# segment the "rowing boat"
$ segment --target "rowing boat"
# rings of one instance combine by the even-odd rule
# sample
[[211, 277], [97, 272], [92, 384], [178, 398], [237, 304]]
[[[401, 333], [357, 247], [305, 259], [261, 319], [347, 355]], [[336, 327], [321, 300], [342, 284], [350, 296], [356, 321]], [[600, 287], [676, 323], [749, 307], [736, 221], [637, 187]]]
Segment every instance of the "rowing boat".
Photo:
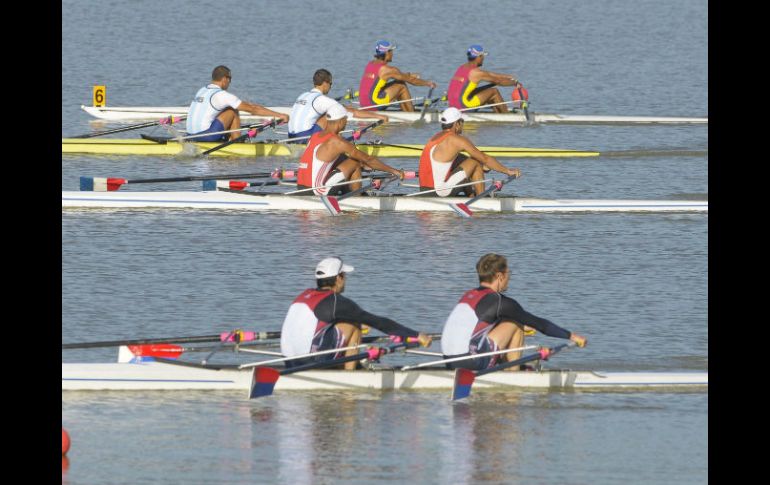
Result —
[[[232, 390], [249, 392], [253, 369], [224, 368], [181, 365], [155, 361], [134, 363], [62, 363], [62, 390]], [[590, 390], [699, 388], [708, 387], [708, 372], [604, 372], [561, 370], [543, 370], [528, 372], [498, 372], [478, 378], [475, 387], [482, 388], [502, 387], [552, 389], [585, 389]], [[453, 388], [454, 372], [448, 369], [403, 371], [396, 367], [353, 371], [333, 370], [311, 370], [281, 377], [276, 386], [276, 390], [390, 390], [409, 389], [435, 390]]]
[[[584, 124], [708, 124], [708, 117], [677, 117], [631, 116], [575, 115], [535, 113], [529, 112], [535, 123]], [[95, 118], [110, 121], [150, 121], [169, 116], [186, 115], [189, 107], [97, 107], [81, 105], [82, 109]], [[467, 122], [527, 123], [525, 115], [520, 113], [464, 112]], [[390, 122], [417, 122], [420, 118], [421, 112], [384, 111]], [[240, 112], [241, 120], [245, 122], [268, 119], [265, 117], [255, 116], [245, 112]], [[438, 122], [440, 111], [430, 111], [425, 114], [424, 121], [429, 122]], [[287, 114], [291, 112], [291, 107], [268, 107], [268, 109]], [[371, 120], [367, 119], [351, 118], [351, 120], [366, 122]]]
[[[108, 192], [62, 191], [62, 208], [135, 208], [226, 209], [237, 210], [278, 211], [282, 210], [297, 211], [310, 210], [327, 211], [326, 207], [318, 196], [284, 195], [273, 192], [230, 191], [221, 189], [214, 191], [122, 191]], [[510, 213], [617, 212], [708, 212], [708, 200], [612, 200], [546, 199], [501, 195], [479, 199], [474, 205], [474, 211]], [[427, 196], [411, 197], [404, 195], [377, 192], [376, 195], [352, 197], [340, 201], [341, 209], [347, 211], [411, 211], [452, 212], [450, 204], [466, 203], [468, 198]]]
[[[170, 155], [194, 155], [221, 145], [221, 142], [187, 142], [181, 143], [173, 139], [156, 141], [146, 139], [88, 138], [62, 138], [62, 153], [165, 156]], [[293, 144], [262, 142], [251, 143], [242, 142], [232, 144], [211, 153], [211, 156], [288, 156], [299, 157], [305, 149], [305, 144]], [[501, 158], [540, 157], [588, 157], [599, 156], [600, 152], [553, 148], [501, 147], [477, 147], [491, 156]], [[359, 143], [356, 148], [368, 154], [379, 157], [417, 157], [421, 155], [424, 145], [418, 144]]]

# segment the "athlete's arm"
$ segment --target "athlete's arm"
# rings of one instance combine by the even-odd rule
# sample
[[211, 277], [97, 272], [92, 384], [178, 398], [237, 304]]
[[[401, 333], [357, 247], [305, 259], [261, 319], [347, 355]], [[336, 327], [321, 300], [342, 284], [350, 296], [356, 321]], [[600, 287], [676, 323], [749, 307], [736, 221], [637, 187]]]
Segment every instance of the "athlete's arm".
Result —
[[471, 74], [477, 77], [478, 81], [485, 81], [499, 85], [504, 86], [513, 86], [518, 84], [518, 80], [516, 76], [512, 75], [491, 72], [489, 71], [485, 71], [481, 69], [477, 69]]
[[428, 86], [433, 88], [437, 87], [435, 81], [421, 79], [420, 75], [416, 73], [404, 73], [394, 66], [388, 66], [380, 71], [383, 78], [390, 78], [418, 86]]
[[335, 303], [333, 298], [327, 298], [331, 303], [335, 305], [330, 323], [343, 322], [358, 326], [365, 324], [382, 332], [389, 335], [397, 335], [403, 337], [418, 337], [419, 333], [402, 325], [391, 319], [375, 315], [364, 310], [353, 301], [341, 295], [337, 294]]
[[371, 110], [363, 110], [355, 109], [345, 105], [345, 109], [353, 114], [356, 118], [369, 119], [380, 119], [387, 123], [389, 120], [387, 116], [376, 112]]
[[377, 158], [357, 149], [354, 144], [340, 138], [338, 138], [332, 142], [339, 145], [342, 151], [343, 151], [352, 159], [363, 163], [367, 167], [373, 170], [377, 170], [390, 173], [397, 176], [403, 181], [405, 175], [403, 170], [396, 169], [382, 162]]
[[499, 315], [503, 321], [511, 321], [531, 327], [548, 336], [558, 338], [567, 339], [571, 339], [573, 334], [569, 331], [544, 318], [538, 317], [528, 312], [517, 302], [513, 299], [501, 294], [501, 302]]
[[498, 162], [495, 158], [480, 151], [472, 142], [462, 135], [457, 135], [452, 137], [451, 143], [460, 151], [466, 151], [469, 155], [491, 169], [507, 175], [515, 175], [519, 178], [521, 174], [518, 168], [509, 169]]
[[241, 101], [240, 105], [236, 108], [240, 111], [245, 111], [250, 113], [254, 115], [263, 116], [268, 116], [277, 118], [287, 123], [289, 119], [289, 115], [282, 113], [277, 112], [258, 104]]

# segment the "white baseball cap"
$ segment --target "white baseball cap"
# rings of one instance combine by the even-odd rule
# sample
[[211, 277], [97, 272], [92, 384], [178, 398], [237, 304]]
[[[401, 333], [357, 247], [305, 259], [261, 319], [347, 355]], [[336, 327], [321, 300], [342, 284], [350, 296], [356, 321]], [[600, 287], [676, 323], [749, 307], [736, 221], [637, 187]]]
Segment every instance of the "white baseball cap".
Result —
[[337, 103], [330, 107], [327, 111], [326, 116], [329, 121], [333, 121], [341, 119], [349, 116], [349, 113], [341, 104]]
[[444, 110], [441, 115], [439, 120], [441, 124], [451, 124], [461, 119], [464, 120], [466, 119], [464, 115], [457, 108], [453, 107], [449, 107]]
[[349, 265], [345, 265], [339, 257], [330, 257], [320, 261], [316, 267], [315, 275], [316, 279], [320, 279], [334, 277], [342, 273], [350, 273], [354, 271], [354, 267]]

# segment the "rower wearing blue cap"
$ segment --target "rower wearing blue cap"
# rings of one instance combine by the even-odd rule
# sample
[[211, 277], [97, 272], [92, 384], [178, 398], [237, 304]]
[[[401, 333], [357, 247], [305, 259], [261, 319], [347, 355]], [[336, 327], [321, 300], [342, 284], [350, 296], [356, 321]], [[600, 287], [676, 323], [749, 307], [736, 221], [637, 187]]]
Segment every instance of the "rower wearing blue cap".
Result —
[[395, 44], [385, 40], [381, 40], [376, 43], [374, 59], [367, 64], [359, 85], [359, 100], [361, 108], [374, 107], [378, 109], [385, 109], [389, 106], [398, 104], [403, 111], [414, 111], [411, 95], [407, 85], [436, 87], [436, 83], [430, 80], [423, 80], [418, 73], [402, 72], [396, 67], [388, 64], [393, 60], [393, 52], [396, 48]]
[[[475, 44], [470, 46], [467, 51], [467, 61], [457, 69], [450, 81], [447, 93], [447, 99], [450, 106], [460, 109], [474, 108], [497, 103], [503, 103], [503, 98], [498, 89], [494, 85], [507, 86], [519, 86], [517, 76], [486, 71], [481, 69], [485, 58], [489, 53], [485, 51], [482, 45]], [[507, 104], [499, 104], [491, 108], [496, 112], [508, 112]], [[482, 86], [477, 85], [483, 81], [490, 83]]]

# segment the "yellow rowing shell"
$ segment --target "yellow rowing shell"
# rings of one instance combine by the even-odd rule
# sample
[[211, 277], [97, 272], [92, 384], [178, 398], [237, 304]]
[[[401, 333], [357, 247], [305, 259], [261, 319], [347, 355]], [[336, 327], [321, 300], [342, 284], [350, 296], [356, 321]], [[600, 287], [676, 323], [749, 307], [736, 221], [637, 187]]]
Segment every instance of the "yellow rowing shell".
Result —
[[[96, 139], [62, 138], [62, 153], [96, 154], [109, 155], [146, 155], [150, 156], [177, 155], [195, 156], [222, 143], [215, 142], [186, 142], [182, 144], [175, 141], [160, 143], [144, 139]], [[212, 156], [249, 157], [258, 156], [284, 156], [299, 157], [306, 147], [302, 144], [262, 143], [235, 143], [211, 153]], [[482, 151], [492, 156], [504, 158], [531, 157], [586, 157], [599, 156], [599, 152], [549, 148], [499, 147], [477, 147]], [[425, 145], [415, 144], [358, 144], [357, 148], [368, 154], [380, 157], [419, 157]]]

